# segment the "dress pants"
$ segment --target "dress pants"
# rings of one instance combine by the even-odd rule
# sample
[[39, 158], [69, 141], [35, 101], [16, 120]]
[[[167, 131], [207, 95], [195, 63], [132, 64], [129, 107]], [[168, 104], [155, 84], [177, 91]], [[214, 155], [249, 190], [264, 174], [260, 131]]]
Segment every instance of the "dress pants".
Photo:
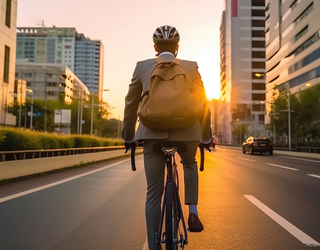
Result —
[[[152, 145], [162, 140], [144, 140], [144, 164], [147, 183], [147, 190], [146, 205], [145, 209], [146, 217], [147, 230], [149, 249], [152, 250], [160, 250], [162, 246], [156, 245], [155, 234], [158, 230], [160, 221], [161, 207], [161, 200], [164, 188], [165, 168], [165, 155], [161, 152], [154, 152]], [[185, 193], [185, 204], [191, 204], [189, 203], [198, 204], [198, 172], [197, 163], [195, 159], [198, 141], [182, 141], [187, 147], [186, 152], [182, 153], [178, 151], [182, 162], [184, 171]]]

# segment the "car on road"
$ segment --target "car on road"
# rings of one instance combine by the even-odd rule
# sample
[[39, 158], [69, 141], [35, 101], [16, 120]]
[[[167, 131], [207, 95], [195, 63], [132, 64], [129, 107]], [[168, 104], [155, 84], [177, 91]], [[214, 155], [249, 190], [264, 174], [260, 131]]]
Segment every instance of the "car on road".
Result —
[[216, 141], [215, 137], [211, 137], [211, 143], [210, 141], [211, 147], [213, 147], [215, 150]]
[[251, 154], [255, 154], [253, 153], [258, 152], [261, 154], [268, 152], [270, 154], [268, 155], [273, 155], [273, 142], [269, 139], [266, 137], [259, 137], [249, 136], [246, 141], [243, 142], [242, 147], [242, 151], [245, 155], [246, 152], [248, 152]]

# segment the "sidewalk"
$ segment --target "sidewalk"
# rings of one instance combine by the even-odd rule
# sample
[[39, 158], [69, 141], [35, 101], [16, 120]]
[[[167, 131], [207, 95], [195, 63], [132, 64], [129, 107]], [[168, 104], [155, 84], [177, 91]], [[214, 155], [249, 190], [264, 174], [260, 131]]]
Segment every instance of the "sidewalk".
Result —
[[274, 154], [280, 155], [284, 155], [293, 157], [308, 158], [316, 159], [320, 159], [320, 154], [314, 153], [298, 152], [283, 151], [279, 150], [274, 150]]
[[[283, 155], [293, 157], [305, 158], [314, 159], [319, 159], [320, 161], [320, 154], [314, 153], [299, 152], [293, 151], [289, 151], [275, 150], [273, 151], [275, 155]], [[231, 146], [215, 145], [219, 148], [220, 147], [230, 149], [239, 150], [240, 152], [241, 148], [242, 147], [236, 146]]]

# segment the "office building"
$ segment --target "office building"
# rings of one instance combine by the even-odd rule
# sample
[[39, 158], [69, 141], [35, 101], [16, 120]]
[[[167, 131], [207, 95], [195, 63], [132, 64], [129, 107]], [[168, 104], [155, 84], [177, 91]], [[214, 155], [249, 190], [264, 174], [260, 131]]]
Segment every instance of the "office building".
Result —
[[75, 53], [75, 73], [86, 85], [91, 93], [94, 93], [99, 96], [99, 100], [102, 100], [103, 88], [103, 81], [104, 53], [104, 49], [103, 45], [101, 41], [95, 40], [90, 40], [90, 38], [86, 38], [83, 34], [76, 34]]
[[[266, 0], [266, 77], [267, 101], [267, 113], [270, 114], [272, 102], [279, 92], [285, 89], [290, 89], [291, 94], [320, 83], [320, 24], [319, 19], [320, 5], [320, 1], [316, 0], [290, 0], [274, 1]], [[272, 134], [270, 120], [270, 116], [266, 115], [266, 124]]]
[[[265, 0], [225, 0], [225, 10], [222, 14], [221, 25], [220, 29], [221, 35], [221, 73], [221, 109], [219, 119], [219, 133], [222, 137], [222, 141], [228, 143], [238, 143], [250, 135], [259, 136], [265, 135], [264, 123], [265, 109], [265, 44]], [[233, 131], [241, 125], [247, 127], [241, 137]]]
[[100, 100], [102, 100], [103, 78], [103, 72], [104, 52], [102, 43], [98, 40], [91, 40], [82, 34], [79, 34], [75, 28], [40, 27], [18, 27], [17, 40], [17, 52], [16, 57], [19, 62], [51, 63], [62, 64], [66, 66], [77, 75], [80, 80], [87, 86], [90, 92], [100, 93]]
[[8, 113], [7, 110], [8, 105], [13, 102], [13, 98], [12, 94], [14, 91], [15, 73], [15, 69], [16, 37], [16, 30], [17, 8], [17, 0], [0, 1], [0, 9], [1, 13], [0, 26], [0, 88], [0, 125], [15, 125], [16, 117]]
[[[26, 83], [26, 88], [32, 90], [33, 96], [34, 99], [43, 100], [59, 100], [63, 101], [67, 103], [71, 103], [74, 99], [88, 101], [90, 93], [87, 88], [84, 84], [69, 68], [64, 65], [60, 64], [21, 62], [16, 62], [16, 71], [15, 76], [17, 81], [23, 79]], [[31, 95], [27, 95], [27, 99], [31, 99]]]

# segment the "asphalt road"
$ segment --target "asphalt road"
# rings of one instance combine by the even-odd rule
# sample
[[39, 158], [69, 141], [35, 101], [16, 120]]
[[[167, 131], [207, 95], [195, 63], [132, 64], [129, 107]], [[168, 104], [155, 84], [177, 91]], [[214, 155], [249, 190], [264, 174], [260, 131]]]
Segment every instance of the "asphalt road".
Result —
[[[200, 233], [188, 233], [189, 243], [185, 249], [195, 250], [226, 249], [298, 249], [320, 249], [320, 161], [277, 155], [256, 155], [242, 154], [241, 150], [218, 147], [211, 153], [206, 153], [205, 171], [199, 174], [200, 180], [199, 215], [206, 229]], [[0, 187], [0, 250], [42, 250], [46, 249], [65, 250], [75, 249], [114, 250], [146, 250], [146, 234], [144, 216], [144, 205], [146, 188], [142, 157], [137, 158], [137, 172], [130, 171], [130, 160], [110, 161], [83, 168], [23, 181]], [[180, 195], [183, 203], [184, 197], [184, 187], [181, 179], [180, 184]], [[187, 220], [188, 208], [184, 205], [184, 213]], [[179, 176], [183, 180], [183, 172]], [[27, 191], [35, 188], [35, 192]]]

